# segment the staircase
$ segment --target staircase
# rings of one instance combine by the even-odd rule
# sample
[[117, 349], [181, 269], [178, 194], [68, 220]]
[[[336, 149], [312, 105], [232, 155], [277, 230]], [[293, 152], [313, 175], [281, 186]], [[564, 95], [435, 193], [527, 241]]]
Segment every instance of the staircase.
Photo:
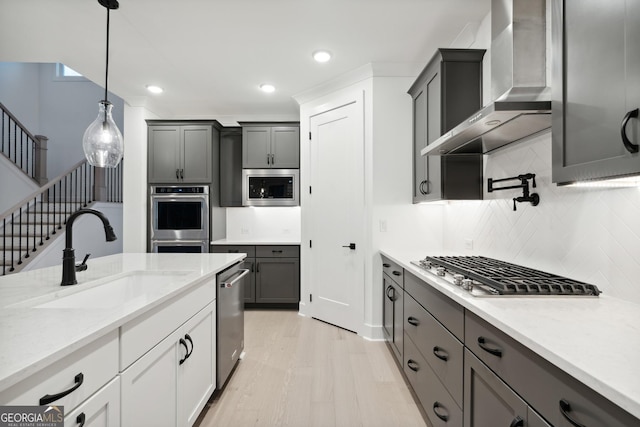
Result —
[[[123, 175], [123, 161], [117, 168], [111, 169], [95, 168], [83, 160], [73, 166], [66, 172], [51, 180], [4, 212], [0, 213], [0, 271], [2, 275], [18, 272], [55, 238], [60, 234], [69, 216], [79, 209], [90, 206], [96, 201], [122, 203]], [[46, 180], [46, 158], [37, 154], [44, 140], [44, 153], [46, 153], [46, 137], [33, 137], [2, 104], [0, 104], [1, 115], [0, 124], [0, 152], [33, 180], [39, 183]]]

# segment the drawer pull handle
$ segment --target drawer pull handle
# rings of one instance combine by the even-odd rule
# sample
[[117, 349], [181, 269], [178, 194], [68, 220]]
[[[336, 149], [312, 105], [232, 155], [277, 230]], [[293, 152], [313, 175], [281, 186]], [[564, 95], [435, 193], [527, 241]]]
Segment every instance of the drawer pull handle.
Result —
[[442, 409], [446, 411], [446, 408], [438, 402], [436, 400], [433, 405], [433, 411], [437, 417], [443, 421], [447, 422], [449, 418], [449, 417], [448, 413], [440, 413], [439, 414], [438, 409]]
[[[386, 294], [388, 298], [390, 301], [394, 301], [395, 299], [395, 290], [392, 286], [388, 286], [386, 292]], [[391, 295], [389, 294], [392, 293]]]
[[420, 368], [418, 363], [415, 361], [411, 359], [410, 358], [407, 362], [407, 366], [412, 370], [415, 372], [418, 372], [419, 368]]
[[419, 320], [416, 318], [411, 316], [407, 318], [407, 321], [410, 325], [417, 326], [420, 324]]
[[239, 250], [237, 249], [230, 249], [229, 248], [228, 253], [239, 253]]
[[80, 426], [78, 427], [82, 427], [85, 425], [86, 417], [85, 412], [81, 413], [76, 417], [76, 423]]
[[392, 267], [391, 266], [391, 265], [387, 263], [383, 263], [383, 267], [386, 268]]
[[83, 384], [84, 378], [83, 373], [78, 373], [74, 378], [75, 384], [69, 389], [59, 393], [51, 395], [48, 394], [40, 398], [39, 405], [46, 405], [64, 397], [68, 395], [77, 389]]
[[572, 411], [571, 406], [568, 401], [564, 400], [566, 399], [560, 399], [559, 404], [560, 410], [564, 418], [568, 421], [575, 427], [585, 427], [583, 424], [579, 423], [572, 418], [568, 413]]
[[277, 254], [279, 254], [283, 253], [283, 250], [272, 250], [272, 253]]
[[639, 109], [636, 109], [628, 112], [624, 117], [621, 126], [621, 137], [623, 141], [624, 147], [631, 153], [638, 153], [639, 147], [638, 145], [631, 142], [628, 137], [626, 132], [626, 128], [628, 121], [632, 118], [638, 118], [639, 114]]
[[395, 270], [391, 273], [396, 276], [401, 276], [402, 274], [401, 272], [397, 271], [396, 272]]
[[189, 334], [185, 334], [185, 338], [191, 345], [191, 349], [187, 354], [185, 357], [185, 360], [189, 358], [192, 355], [194, 347], [193, 341]]
[[516, 418], [511, 422], [510, 427], [524, 427], [524, 421], [520, 416], [516, 416]]
[[447, 352], [443, 349], [437, 346], [434, 346], [433, 348], [433, 352], [436, 357], [446, 362], [447, 361], [448, 361], [449, 356]]
[[480, 336], [477, 340], [478, 344], [482, 349], [491, 354], [498, 357], [502, 357], [502, 350], [498, 348], [492, 348], [486, 345], [486, 340], [484, 337]]
[[180, 359], [179, 361], [179, 365], [182, 365], [186, 360], [188, 356], [189, 352], [189, 350], [186, 341], [182, 338], [181, 337], [179, 341], [180, 345], [181, 345], [185, 347], [186, 353], [185, 357]]

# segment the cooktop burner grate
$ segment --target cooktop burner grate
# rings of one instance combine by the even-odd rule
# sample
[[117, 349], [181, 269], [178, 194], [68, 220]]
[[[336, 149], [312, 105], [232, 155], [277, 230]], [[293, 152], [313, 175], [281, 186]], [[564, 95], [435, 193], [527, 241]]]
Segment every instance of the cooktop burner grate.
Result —
[[431, 257], [424, 259], [434, 267], [443, 267], [450, 272], [461, 274], [482, 284], [489, 286], [502, 295], [574, 295], [597, 296], [600, 292], [596, 286], [560, 276], [494, 259], [480, 256], [441, 256]]

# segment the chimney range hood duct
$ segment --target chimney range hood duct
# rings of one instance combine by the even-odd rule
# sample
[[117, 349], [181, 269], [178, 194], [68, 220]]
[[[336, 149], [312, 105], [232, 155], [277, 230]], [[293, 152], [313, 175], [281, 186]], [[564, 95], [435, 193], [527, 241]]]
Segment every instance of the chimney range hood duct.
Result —
[[551, 92], [546, 83], [546, 0], [492, 0], [491, 19], [491, 53], [492, 97], [494, 101], [437, 139], [422, 150], [421, 155], [486, 154], [496, 149], [551, 127]]

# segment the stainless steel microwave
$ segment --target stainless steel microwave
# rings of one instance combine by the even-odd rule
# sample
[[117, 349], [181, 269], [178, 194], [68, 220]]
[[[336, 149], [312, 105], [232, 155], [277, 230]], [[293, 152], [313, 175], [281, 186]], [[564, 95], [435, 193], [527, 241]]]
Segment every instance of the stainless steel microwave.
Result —
[[299, 169], [243, 169], [242, 180], [243, 206], [299, 206]]

